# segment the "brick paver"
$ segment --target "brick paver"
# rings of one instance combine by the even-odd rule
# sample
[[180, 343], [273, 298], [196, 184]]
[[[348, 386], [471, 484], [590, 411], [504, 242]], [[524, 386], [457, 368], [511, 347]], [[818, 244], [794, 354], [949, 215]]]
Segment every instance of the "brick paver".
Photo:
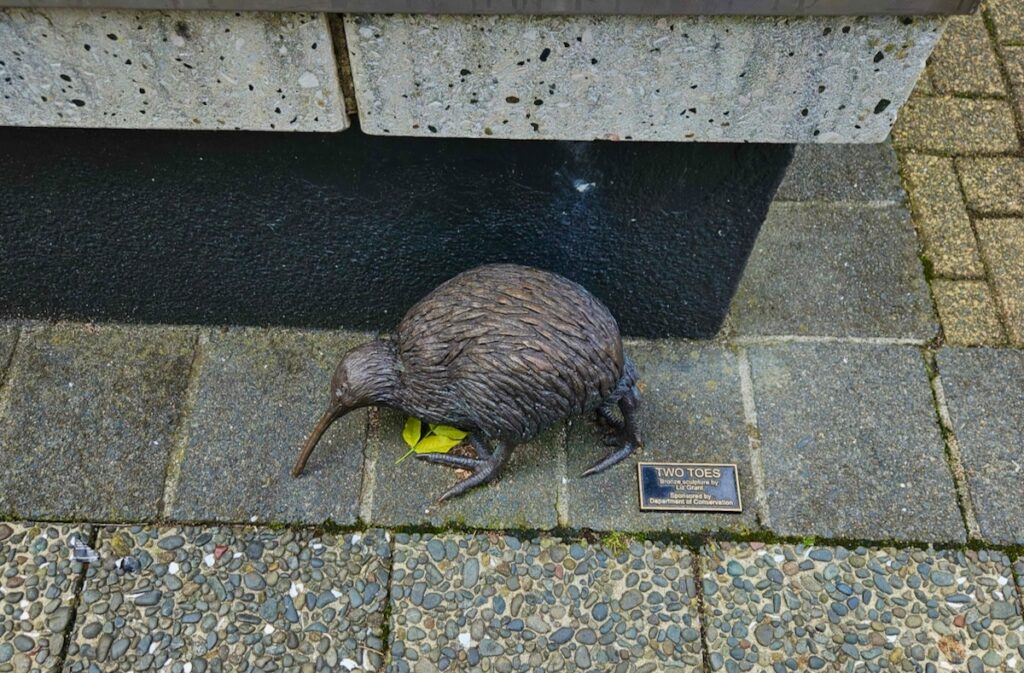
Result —
[[[912, 206], [915, 223], [932, 271], [932, 292], [948, 342], [964, 345], [995, 345], [1007, 337], [1015, 346], [1024, 343], [1024, 310], [1020, 231], [1014, 219], [989, 221], [993, 217], [1014, 217], [1024, 214], [1024, 159], [1021, 155], [1021, 126], [1024, 122], [1024, 4], [1018, 0], [986, 0], [976, 15], [950, 19], [945, 35], [932, 54], [927, 68], [893, 130], [893, 141], [900, 158], [902, 173]], [[988, 291], [975, 283], [952, 283], [957, 279], [974, 279], [988, 283]]]

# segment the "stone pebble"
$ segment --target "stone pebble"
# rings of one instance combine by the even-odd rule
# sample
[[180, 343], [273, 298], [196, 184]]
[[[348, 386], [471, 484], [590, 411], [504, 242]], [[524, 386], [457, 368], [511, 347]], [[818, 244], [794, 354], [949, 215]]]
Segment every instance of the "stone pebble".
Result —
[[[696, 588], [689, 551], [682, 548], [651, 543], [631, 543], [625, 551], [581, 543], [567, 544], [553, 538], [523, 539], [497, 534], [439, 536], [400, 534], [396, 536], [392, 585], [390, 658], [386, 670], [392, 673], [457, 670], [490, 671], [667, 671], [675, 673], [700, 669], [702, 662]], [[441, 597], [428, 603], [427, 596]]]
[[[390, 536], [382, 531], [333, 535], [304, 530], [275, 530], [259, 528], [123, 526], [100, 529], [97, 546], [101, 561], [87, 568], [73, 641], [69, 642], [65, 670], [71, 673], [158, 670], [199, 673], [235, 670], [266, 671], [379, 670], [383, 665], [383, 621], [390, 567]], [[127, 556], [137, 560], [137, 567], [122, 563]]]
[[880, 549], [735, 543], [706, 544], [700, 555], [704, 583], [704, 619], [711, 671], [786, 671], [809, 670], [848, 671], [967, 671], [971, 673], [1024, 671], [1024, 621], [1010, 560], [1000, 552], [908, 549]]
[[71, 621], [74, 591], [84, 569], [83, 564], [72, 560], [71, 545], [72, 536], [87, 543], [91, 538], [90, 526], [80, 526], [0, 522], [0, 673], [40, 673], [58, 670], [59, 658]]

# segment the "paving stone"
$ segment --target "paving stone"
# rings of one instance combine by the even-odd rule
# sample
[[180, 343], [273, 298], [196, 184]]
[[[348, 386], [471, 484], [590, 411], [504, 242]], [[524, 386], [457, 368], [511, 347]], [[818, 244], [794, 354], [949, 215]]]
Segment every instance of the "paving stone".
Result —
[[367, 421], [366, 410], [356, 411], [335, 422], [316, 449], [300, 479], [293, 478], [289, 472], [306, 437], [327, 405], [331, 375], [345, 352], [367, 338], [343, 332], [303, 332], [284, 329], [239, 329], [213, 333], [202, 348], [195, 405], [187, 423], [188, 443], [168, 512], [173, 519], [203, 521], [335, 522], [346, 526], [357, 522]]
[[1017, 0], [986, 0], [986, 13], [995, 27], [997, 39], [1003, 44], [1024, 44], [1024, 5]]
[[72, 536], [86, 543], [90, 537], [90, 527], [27, 523], [0, 522], [0, 672], [39, 673], [60, 670], [60, 655], [73, 617], [75, 588], [83, 569], [83, 564], [72, 559], [71, 546]]
[[[580, 478], [581, 473], [611, 449], [602, 445], [603, 434], [589, 417], [573, 419], [569, 429], [567, 459], [568, 524], [572, 528], [587, 528], [605, 531], [663, 531], [700, 532], [706, 530], [727, 530], [743, 532], [758, 528], [755, 505], [757, 498], [750, 465], [750, 453], [741, 397], [737, 357], [733, 352], [714, 345], [698, 345], [675, 342], [648, 342], [629, 346], [628, 351], [635, 361], [640, 372], [643, 397], [639, 415], [644, 445], [634, 456], [601, 474]], [[737, 463], [744, 508], [743, 514], [717, 514], [686, 512], [640, 512], [639, 507], [636, 463], [640, 460], [658, 462]]]
[[1014, 103], [1019, 119], [1024, 119], [1024, 47], [1002, 47], [1001, 52], [1003, 61], [1010, 83], [1013, 94], [1011, 98]]
[[704, 547], [701, 557], [704, 574], [704, 617], [711, 670], [769, 672], [784, 670], [865, 671], [869, 670], [1005, 672], [1022, 670], [1024, 632], [1008, 557], [1000, 552], [966, 550], [872, 549], [835, 547], [722, 543]]
[[914, 219], [923, 242], [925, 254], [936, 276], [947, 278], [983, 278], [985, 273], [952, 159], [907, 152], [902, 158]]
[[679, 673], [700, 670], [702, 664], [697, 595], [690, 553], [682, 548], [647, 542], [624, 542], [614, 548], [579, 543], [570, 545], [550, 538], [524, 540], [493, 534], [472, 536], [396, 535], [391, 595], [390, 659], [386, 670], [390, 673], [427, 670], [520, 671], [661, 671]]
[[911, 150], [942, 154], [995, 154], [1012, 153], [1020, 150], [1013, 114], [1009, 103], [1003, 100], [994, 100], [942, 97], [913, 99], [905, 105], [892, 132], [893, 143], [897, 150]]
[[88, 569], [65, 671], [208, 670], [377, 670], [381, 665], [383, 622], [388, 588], [390, 551], [387, 533], [376, 531], [338, 535], [290, 530], [203, 528], [112, 527], [101, 530], [98, 551], [101, 558]]
[[965, 157], [956, 159], [956, 166], [962, 182], [968, 206], [973, 210], [982, 214], [1005, 215], [1024, 215], [1024, 159], [1016, 157], [996, 157], [974, 158]]
[[1024, 467], [1024, 352], [1012, 350], [947, 348], [938, 351], [938, 366], [953, 427], [959, 446], [971, 496], [983, 539], [1002, 544], [1024, 544], [1024, 495], [1020, 486]]
[[905, 196], [900, 184], [895, 155], [889, 143], [873, 144], [797, 144], [794, 156], [778, 189], [775, 199], [779, 201], [839, 201], [902, 202]]
[[739, 335], [794, 335], [878, 336], [928, 339], [938, 331], [917, 249], [918, 245], [908, 211], [902, 207], [872, 207], [837, 204], [773, 204], [760, 233], [731, 307], [732, 326]]
[[157, 516], [173, 436], [179, 425], [187, 379], [193, 357], [195, 332], [187, 328], [98, 326], [80, 324], [24, 329], [9, 376], [6, 411], [0, 419], [0, 463], [7, 467], [0, 472], [0, 509], [26, 518], [110, 520], [138, 520]]
[[990, 289], [985, 281], [934, 279], [931, 286], [943, 328], [946, 343], [953, 345], [997, 345], [1004, 344], [1006, 339]]
[[946, 19], [939, 17], [831, 17], [457, 16], [380, 14], [345, 16], [345, 26], [362, 130], [372, 134], [513, 138], [602, 139], [860, 143], [884, 141]]
[[[372, 427], [368, 442], [367, 469], [372, 472], [370, 523], [385, 526], [423, 525], [441, 526], [446, 525], [498, 529], [553, 529], [557, 524], [556, 503], [559, 483], [563, 477], [562, 459], [564, 442], [564, 426], [553, 427], [534, 440], [515, 449], [499, 480], [441, 504], [436, 503], [437, 498], [469, 473], [421, 461], [411, 456], [395, 464], [409, 449], [402, 439], [402, 430], [406, 417], [394, 411], [380, 410], [378, 422]], [[474, 457], [475, 453], [465, 444], [451, 451]]]
[[929, 59], [928, 69], [935, 91], [939, 94], [957, 95], [1002, 96], [1006, 93], [996, 56], [981, 12], [970, 15], [951, 17], [947, 24], [942, 37], [936, 45]]
[[782, 535], [933, 541], [964, 541], [965, 533], [935, 411], [930, 386], [920, 351], [912, 347], [838, 344], [787, 344], [750, 349], [750, 356], [763, 457], [770, 527]]
[[338, 131], [348, 126], [327, 20], [324, 14], [250, 12], [102, 11], [63, 9], [0, 9], [0, 89], [6, 104], [0, 108], [0, 123], [8, 125], [185, 129], [224, 129]]
[[1009, 219], [983, 219], [975, 222], [982, 253], [988, 265], [993, 286], [1012, 342], [1018, 345], [1024, 345], [1024, 219], [1018, 218]]
[[0, 325], [0, 389], [2, 389], [4, 382], [4, 377], [18, 337], [18, 328], [12, 325]]

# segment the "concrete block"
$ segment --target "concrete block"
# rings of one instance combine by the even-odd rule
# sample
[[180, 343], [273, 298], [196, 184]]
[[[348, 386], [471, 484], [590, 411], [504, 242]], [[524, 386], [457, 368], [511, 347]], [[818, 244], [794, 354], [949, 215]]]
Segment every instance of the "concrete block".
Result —
[[953, 427], [959, 446], [970, 493], [977, 517], [981, 535], [985, 541], [1003, 544], [1024, 544], [1024, 498], [1021, 487], [1021, 472], [1024, 467], [1024, 353], [1009, 349], [971, 348], [946, 348], [938, 353], [938, 365]]
[[0, 509], [31, 519], [137, 520], [158, 516], [170, 448], [183, 412], [186, 384], [193, 356], [194, 332], [189, 328], [132, 326], [55, 325], [23, 330], [8, 377], [0, 417]]
[[963, 542], [966, 536], [935, 410], [924, 362], [916, 347], [864, 346], [853, 348], [846, 344], [786, 344], [750, 349], [754, 394], [761, 437], [770, 528], [782, 535], [954, 542]]
[[946, 342], [953, 345], [1002, 345], [1006, 340], [999, 318], [997, 308], [987, 283], [982, 280], [957, 280], [935, 279], [932, 282], [932, 291], [941, 320]]
[[186, 423], [187, 445], [180, 464], [170, 469], [174, 491], [164, 502], [165, 512], [171, 519], [193, 521], [322, 523], [328, 520], [344, 526], [357, 522], [367, 416], [364, 410], [355, 411], [336, 422], [323, 438], [299, 479], [289, 474], [299, 451], [319, 415], [326, 409], [331, 377], [344, 352], [366, 339], [348, 332], [313, 332], [286, 330], [238, 329], [211, 334], [208, 344], [201, 345], [195, 406]]
[[925, 341], [938, 332], [921, 263], [917, 255], [918, 244], [908, 213], [902, 206], [878, 207], [853, 204], [787, 203], [773, 205], [757, 240], [731, 308], [731, 322], [739, 335], [797, 335], [917, 338]]
[[[591, 417], [573, 418], [568, 435], [567, 467], [568, 527], [606, 531], [665, 531], [694, 533], [704, 531], [748, 532], [758, 528], [756, 506], [758, 499], [752, 471], [750, 450], [741, 397], [739, 368], [735, 354], [718, 346], [684, 344], [660, 340], [626, 347], [638, 366], [642, 396], [639, 419], [644, 445], [633, 456], [599, 475], [581, 478], [583, 471], [613, 449], [602, 444], [603, 435]], [[737, 463], [744, 510], [741, 514], [687, 512], [643, 512], [638, 509], [637, 461], [654, 462]]]
[[890, 143], [847, 145], [802, 144], [795, 148], [794, 156], [775, 195], [775, 201], [815, 201], [836, 202], [840, 201], [901, 203], [906, 197], [900, 182], [895, 154]]
[[880, 142], [887, 136], [900, 107], [906, 101], [942, 28], [943, 19], [882, 17], [592, 17], [354, 15], [345, 20], [362, 129], [373, 134], [539, 139], [802, 142]]
[[263, 13], [49, 10], [0, 9], [0, 125], [138, 128], [336, 131], [348, 127], [328, 22], [324, 14]]

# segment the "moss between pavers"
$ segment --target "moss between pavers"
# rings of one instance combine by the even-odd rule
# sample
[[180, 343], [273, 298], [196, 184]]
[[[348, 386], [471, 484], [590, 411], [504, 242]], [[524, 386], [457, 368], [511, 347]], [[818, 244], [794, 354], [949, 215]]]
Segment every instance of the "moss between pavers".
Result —
[[962, 183], [968, 206], [974, 212], [986, 215], [1024, 215], [1024, 159], [1017, 157], [963, 157], [956, 159], [956, 167]]
[[988, 266], [991, 279], [1011, 341], [1017, 346], [1024, 346], [1024, 218], [1010, 218], [1006, 219], [982, 219], [975, 222], [983, 256]]
[[985, 271], [980, 258], [968, 213], [964, 204], [952, 159], [909, 152], [903, 155], [901, 165], [910, 198], [914, 221], [925, 248], [925, 255], [931, 263], [935, 275], [944, 278], [983, 278]]

